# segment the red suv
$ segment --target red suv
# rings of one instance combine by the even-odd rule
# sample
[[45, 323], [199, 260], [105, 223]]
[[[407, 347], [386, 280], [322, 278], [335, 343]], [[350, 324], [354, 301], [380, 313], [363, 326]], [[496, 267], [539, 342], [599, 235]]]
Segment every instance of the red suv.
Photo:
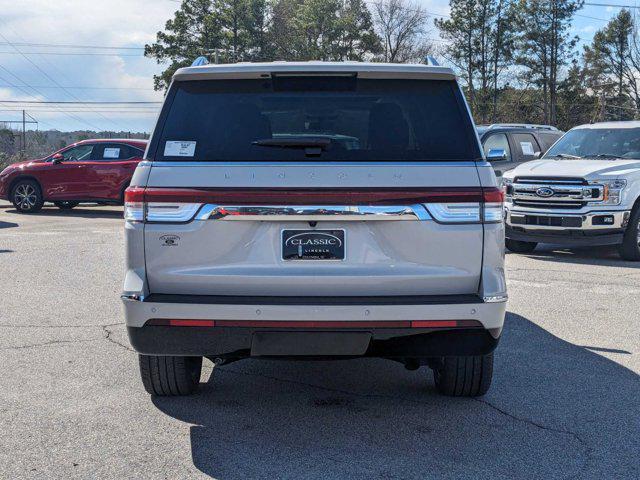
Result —
[[81, 202], [95, 202], [117, 204], [123, 204], [124, 189], [128, 186], [136, 166], [142, 159], [147, 144], [145, 140], [96, 139], [82, 141], [66, 147], [43, 159], [25, 161], [10, 165], [0, 173], [0, 198], [10, 200], [19, 212], [30, 213], [39, 211], [46, 200], [52, 202], [61, 209], [71, 209]]

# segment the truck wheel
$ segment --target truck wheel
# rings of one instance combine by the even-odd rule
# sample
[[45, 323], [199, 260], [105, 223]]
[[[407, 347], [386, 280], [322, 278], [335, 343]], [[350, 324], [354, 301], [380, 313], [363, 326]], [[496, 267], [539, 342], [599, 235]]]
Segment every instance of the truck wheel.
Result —
[[57, 202], [54, 202], [54, 205], [58, 207], [59, 209], [64, 210], [70, 210], [77, 206], [80, 202], [66, 201], [61, 201]]
[[40, 211], [44, 203], [42, 192], [39, 185], [36, 181], [27, 179], [18, 181], [11, 190], [10, 199], [18, 212], [25, 213], [34, 213]]
[[623, 242], [619, 247], [619, 254], [624, 260], [635, 261], [640, 261], [640, 207], [636, 206], [633, 211], [628, 225], [623, 238]]
[[440, 393], [450, 396], [460, 396], [469, 397], [482, 396], [487, 392], [491, 384], [493, 369], [493, 352], [487, 355], [471, 356], [457, 356], [443, 357], [433, 368], [435, 384]]
[[200, 379], [203, 357], [163, 356], [145, 355], [139, 354], [139, 366], [143, 384], [145, 389], [149, 394], [157, 396], [175, 396], [188, 395], [194, 393], [198, 388]]
[[508, 238], [505, 240], [505, 244], [508, 250], [515, 253], [529, 253], [533, 252], [537, 245], [537, 242], [530, 242], [517, 240], [513, 240]]

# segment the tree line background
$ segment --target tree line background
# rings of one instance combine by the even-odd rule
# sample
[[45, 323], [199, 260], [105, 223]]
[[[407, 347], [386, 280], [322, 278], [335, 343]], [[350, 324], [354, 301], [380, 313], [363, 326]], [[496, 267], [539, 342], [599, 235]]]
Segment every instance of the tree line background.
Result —
[[[640, 110], [640, 45], [639, 20], [629, 9], [623, 9], [593, 36], [591, 43], [578, 45], [579, 39], [571, 33], [572, 23], [584, 0], [450, 0], [450, 15], [433, 17], [415, 0], [183, 0], [174, 15], [157, 34], [155, 42], [145, 46], [145, 55], [157, 61], [164, 69], [154, 80], [154, 87], [161, 91], [166, 89], [175, 70], [191, 64], [196, 57], [205, 56], [213, 63], [248, 61], [298, 60], [406, 62], [425, 62], [428, 57], [436, 58], [441, 64], [451, 66], [458, 75], [477, 123], [517, 122], [553, 124], [565, 130], [579, 124], [607, 120], [625, 120], [637, 118]], [[0, 164], [15, 161], [20, 155], [33, 156], [44, 155], [68, 143], [84, 138], [119, 136], [114, 132], [27, 132], [26, 152], [18, 152], [12, 131], [0, 128]]]
[[626, 8], [595, 34], [591, 43], [579, 49], [578, 37], [571, 35], [572, 20], [583, 5], [583, 0], [450, 0], [450, 16], [433, 17], [413, 0], [184, 0], [175, 15], [157, 35], [156, 42], [146, 46], [145, 53], [167, 67], [154, 81], [156, 89], [165, 90], [175, 69], [189, 65], [197, 56], [206, 56], [212, 62], [295, 60], [346, 60], [396, 62], [423, 62], [430, 55], [443, 64], [452, 66], [461, 79], [469, 103], [477, 123], [520, 122], [552, 124], [564, 129], [594, 121], [634, 119], [640, 108], [640, 41], [637, 18]]

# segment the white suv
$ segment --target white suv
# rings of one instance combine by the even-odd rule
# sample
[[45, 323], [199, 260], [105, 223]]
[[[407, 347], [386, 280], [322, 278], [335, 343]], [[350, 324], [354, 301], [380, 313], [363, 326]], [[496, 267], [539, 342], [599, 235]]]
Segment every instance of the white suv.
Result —
[[505, 174], [503, 179], [506, 195], [506, 245], [512, 251], [521, 253], [532, 252], [540, 242], [563, 244], [570, 246], [599, 245], [617, 245], [623, 259], [640, 261], [640, 121], [599, 123], [579, 126], [569, 131], [539, 160], [523, 164]]
[[140, 354], [141, 375], [146, 390], [153, 395], [181, 395], [193, 392], [198, 386], [203, 356], [218, 365], [246, 358], [342, 359], [366, 356], [396, 360], [412, 370], [426, 364], [434, 370], [436, 387], [447, 395], [468, 396], [485, 394], [491, 382], [494, 351], [504, 324], [505, 303], [503, 202], [492, 167], [484, 160], [469, 111], [451, 69], [430, 66], [353, 63], [276, 63], [190, 67], [176, 71], [148, 149], [126, 193], [127, 268], [123, 296], [130, 342]]

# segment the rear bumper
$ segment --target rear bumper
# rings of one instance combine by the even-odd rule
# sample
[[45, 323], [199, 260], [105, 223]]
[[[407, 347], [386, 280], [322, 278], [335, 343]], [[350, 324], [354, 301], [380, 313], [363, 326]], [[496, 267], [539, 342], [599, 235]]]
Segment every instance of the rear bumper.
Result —
[[270, 328], [145, 326], [141, 327], [128, 327], [128, 333], [131, 344], [138, 353], [154, 355], [202, 356], [227, 359], [253, 357], [339, 358], [358, 357], [376, 357], [398, 359], [422, 359], [453, 355], [477, 355], [488, 354], [496, 348], [499, 340], [499, 330], [490, 331], [482, 328], [447, 330], [421, 329], [343, 329], [339, 331], [328, 329], [299, 329], [295, 331]]
[[[152, 295], [145, 299], [134, 297], [123, 297], [126, 322], [131, 343], [138, 353], [161, 355], [199, 355], [213, 357], [273, 356], [282, 357], [292, 356], [333, 357], [371, 356], [393, 358], [422, 358], [447, 355], [472, 355], [489, 353], [496, 347], [503, 324], [506, 308], [506, 301], [486, 301], [474, 295], [457, 295], [433, 297], [327, 297], [320, 298], [288, 297], [274, 298], [256, 297], [200, 297], [161, 295]], [[376, 322], [471, 320], [478, 327], [434, 328], [377, 328]], [[151, 319], [196, 320], [213, 320], [219, 324], [211, 327], [147, 325]], [[322, 328], [290, 328], [285, 322], [317, 322]], [[341, 328], [332, 327], [331, 322], [342, 323]], [[252, 327], [222, 325], [242, 325], [243, 321]], [[274, 328], [273, 322], [283, 322]], [[349, 328], [342, 328], [347, 321]]]

